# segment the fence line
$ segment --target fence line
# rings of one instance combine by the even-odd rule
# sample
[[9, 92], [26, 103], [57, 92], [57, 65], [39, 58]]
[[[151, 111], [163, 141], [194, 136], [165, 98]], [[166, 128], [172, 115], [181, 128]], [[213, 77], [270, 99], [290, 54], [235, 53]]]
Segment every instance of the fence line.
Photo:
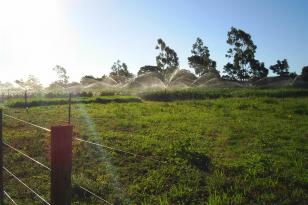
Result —
[[4, 191], [4, 195], [15, 205], [17, 205], [17, 204], [6, 191]]
[[[97, 146], [110, 150], [120, 153], [121, 153], [138, 157], [145, 159], [150, 159], [157, 162], [166, 164], [169, 162], [159, 160], [157, 159], [153, 159], [153, 158], [131, 152], [105, 145], [75, 137], [76, 138], [71, 138], [78, 141]], [[7, 143], [3, 142], [2, 144], [8, 147], [22, 155], [33, 162], [43, 167], [49, 171], [53, 170], [52, 169], [40, 162], [31, 157], [22, 151], [18, 149], [15, 148]], [[40, 199], [46, 204], [50, 205], [51, 204], [47, 201], [45, 199], [32, 189], [15, 175], [3, 166], [3, 169], [10, 175], [23, 185]], [[20, 122], [22, 122], [29, 125], [51, 133], [51, 135], [53, 135], [50, 129], [43, 127], [27, 121], [18, 118], [11, 115], [5, 114], [3, 112], [3, 116], [5, 116]], [[113, 204], [109, 202], [96, 194], [88, 189], [78, 184], [77, 184], [80, 188], [106, 204], [110, 205]], [[50, 202], [53, 203], [55, 202]]]
[[24, 123], [40, 129], [44, 130], [48, 132], [51, 132], [51, 130], [47, 128], [34, 124], [21, 119], [15, 117], [7, 114], [3, 113], [4, 116], [11, 118]]
[[[123, 149], [116, 148], [109, 146], [105, 145], [90, 141], [75, 137], [76, 140], [90, 144], [101, 147], [118, 152], [130, 155], [137, 157], [142, 157], [140, 158], [146, 159], [148, 158], [154, 161], [166, 164], [168, 163], [165, 161], [163, 161], [142, 155], [127, 151], [121, 150]], [[10, 115], [6, 114], [3, 113], [4, 116], [9, 117], [16, 120], [30, 125], [40, 129], [44, 130], [48, 132], [51, 132], [51, 130], [47, 128], [37, 125], [21, 119], [15, 117]]]
[[[15, 151], [19, 153], [28, 159], [43, 167], [49, 171], [51, 171], [51, 168], [50, 168], [42, 163], [29, 156], [23, 152], [4, 142], [3, 143], [3, 144]], [[104, 203], [111, 204], [113, 203], [111, 203], [94, 193], [88, 189], [78, 184], [77, 184], [80, 188], [89, 193], [96, 198], [104, 202]]]
[[20, 183], [24, 186], [36, 196], [42, 201], [46, 204], [48, 205], [52, 205], [40, 195], [35, 191], [31, 188], [25, 183], [10, 171], [7, 168], [3, 167], [3, 168], [7, 173], [13, 177]]

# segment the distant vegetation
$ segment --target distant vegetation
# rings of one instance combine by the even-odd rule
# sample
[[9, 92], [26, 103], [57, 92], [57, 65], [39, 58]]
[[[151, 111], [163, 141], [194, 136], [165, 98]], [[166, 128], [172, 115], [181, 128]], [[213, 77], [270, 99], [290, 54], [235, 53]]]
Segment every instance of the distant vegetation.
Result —
[[[222, 87], [226, 88], [233, 87], [282, 87], [294, 85], [296, 87], [308, 87], [307, 66], [303, 68], [300, 77], [294, 72], [290, 72], [289, 64], [287, 59], [277, 60], [276, 64], [272, 65], [267, 68], [263, 62], [255, 57], [257, 48], [250, 34], [238, 28], [231, 27], [227, 34], [227, 43], [230, 47], [225, 54], [230, 61], [220, 69], [222, 73], [217, 70], [217, 62], [211, 58], [210, 50], [199, 36], [192, 45], [191, 54], [187, 59], [189, 66], [193, 69], [195, 74], [191, 73], [189, 70], [181, 69], [176, 51], [167, 44], [163, 39], [159, 38], [155, 48], [158, 52], [155, 58], [157, 65], [146, 65], [141, 67], [138, 72], [137, 76], [130, 72], [127, 64], [119, 60], [115, 61], [111, 68], [111, 72], [98, 77], [90, 75], [86, 75], [81, 78], [80, 82], [70, 82], [68, 73], [64, 67], [57, 65], [53, 68], [59, 78], [51, 84], [45, 89], [36, 77], [31, 75], [26, 79], [19, 79], [14, 82], [19, 86], [17, 87], [10, 83], [0, 83], [0, 89], [4, 95], [25, 92], [69, 92], [73, 93], [104, 90], [128, 88], [160, 88], [165, 89], [166, 87], [173, 88], [202, 87], [210, 88], [215, 87]], [[277, 77], [267, 77], [270, 70]]]

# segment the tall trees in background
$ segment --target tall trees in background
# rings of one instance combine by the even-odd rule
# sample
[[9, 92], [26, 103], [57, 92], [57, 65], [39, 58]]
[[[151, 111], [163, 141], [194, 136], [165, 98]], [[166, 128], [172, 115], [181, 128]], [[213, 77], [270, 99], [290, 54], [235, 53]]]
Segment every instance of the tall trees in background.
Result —
[[123, 63], [119, 60], [118, 60], [112, 65], [111, 70], [112, 70], [109, 75], [111, 77], [118, 82], [122, 82], [121, 83], [125, 82], [128, 78], [132, 78], [134, 75], [128, 71], [128, 67], [126, 63], [123, 62]]
[[281, 76], [286, 75], [290, 74], [289, 73], [288, 69], [289, 67], [289, 65], [287, 59], [285, 59], [281, 61], [279, 60], [276, 61], [278, 62], [274, 65], [270, 66], [270, 70], [272, 70], [272, 72], [277, 74]]
[[234, 61], [225, 65], [224, 68], [225, 78], [233, 80], [246, 81], [253, 78], [259, 78], [267, 76], [268, 72], [263, 63], [260, 62], [255, 59], [255, 54], [257, 47], [252, 40], [250, 34], [247, 33], [240, 29], [235, 29], [237, 28], [232, 27], [228, 33], [228, 37], [227, 42], [231, 47], [227, 52], [226, 57]]
[[22, 80], [16, 80], [15, 83], [19, 85], [21, 87], [26, 90], [33, 91], [39, 91], [43, 89], [43, 87], [39, 80], [37, 80], [39, 79], [33, 76], [34, 75], [29, 75], [27, 79], [26, 80], [20, 79]]
[[192, 45], [192, 51], [191, 49], [192, 56], [188, 57], [188, 62], [190, 67], [193, 68], [194, 68], [196, 75], [200, 75], [199, 76], [210, 73], [214, 73], [219, 75], [219, 73], [216, 69], [216, 61], [212, 60], [210, 57], [210, 52], [207, 46], [204, 45], [202, 40], [201, 38], [197, 38], [196, 42]]
[[158, 39], [156, 49], [159, 50], [159, 53], [156, 57], [156, 61], [157, 65], [166, 79], [168, 79], [173, 72], [178, 68], [179, 64], [179, 60], [176, 52], [168, 46], [166, 44], [162, 39]]
[[58, 78], [59, 79], [52, 84], [57, 84], [58, 86], [65, 87], [67, 86], [69, 81], [68, 82], [69, 78], [69, 77], [65, 68], [61, 66], [57, 65], [52, 69], [57, 73]]

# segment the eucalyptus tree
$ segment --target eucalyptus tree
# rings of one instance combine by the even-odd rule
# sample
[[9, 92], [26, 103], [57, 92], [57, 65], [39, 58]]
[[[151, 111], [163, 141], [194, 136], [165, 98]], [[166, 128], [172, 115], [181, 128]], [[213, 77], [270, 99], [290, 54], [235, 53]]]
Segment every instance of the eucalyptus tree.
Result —
[[227, 63], [224, 67], [224, 73], [226, 74], [225, 78], [242, 81], [246, 81], [253, 78], [257, 78], [266, 76], [268, 72], [263, 63], [260, 62], [255, 59], [255, 55], [257, 47], [252, 40], [251, 35], [240, 29], [232, 27], [228, 33], [228, 37], [227, 42], [231, 47], [227, 52], [226, 57], [232, 59], [232, 63]]
[[204, 45], [202, 39], [198, 37], [196, 40], [196, 41], [192, 46], [192, 51], [191, 49], [192, 56], [188, 57], [188, 62], [190, 67], [193, 68], [194, 68], [196, 75], [200, 75], [199, 76], [209, 73], [218, 73], [218, 71], [216, 69], [216, 61], [212, 60], [210, 57], [210, 52], [207, 46]]
[[157, 66], [161, 71], [165, 78], [166, 81], [174, 71], [178, 68], [179, 64], [179, 60], [176, 52], [168, 46], [166, 44], [162, 39], [158, 39], [156, 49], [159, 50], [159, 54], [156, 56], [156, 60]]
[[285, 59], [281, 61], [279, 60], [277, 60], [277, 63], [271, 66], [270, 65], [270, 70], [272, 70], [272, 72], [277, 74], [281, 76], [284, 75], [288, 75], [289, 73], [289, 65], [287, 59]]

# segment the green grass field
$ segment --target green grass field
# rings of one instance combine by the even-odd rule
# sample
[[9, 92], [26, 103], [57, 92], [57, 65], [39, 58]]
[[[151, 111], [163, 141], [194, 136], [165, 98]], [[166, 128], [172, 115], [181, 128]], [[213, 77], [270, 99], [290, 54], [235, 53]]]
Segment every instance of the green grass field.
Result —
[[[76, 184], [84, 186], [114, 204], [206, 204], [210, 205], [239, 204], [308, 204], [308, 97], [281, 97], [277, 93], [276, 97], [258, 96], [231, 96], [212, 99], [186, 100], [182, 101], [177, 98], [169, 102], [150, 101], [121, 103], [111, 102], [106, 104], [96, 103], [77, 103], [72, 105], [72, 120], [75, 136], [127, 151], [146, 156], [146, 158], [131, 156], [74, 141], [73, 182], [73, 204], [100, 204], [95, 199], [81, 190]], [[27, 153], [31, 156], [49, 166], [49, 133], [25, 125], [4, 117], [4, 140]], [[5, 149], [4, 165], [19, 177], [49, 200], [49, 172], [29, 161], [9, 149]], [[28, 113], [22, 108], [5, 108], [5, 112], [36, 124], [47, 127], [65, 123], [67, 119], [67, 105], [31, 106]], [[5, 174], [5, 190], [20, 204], [42, 204], [21, 185], [12, 178]], [[156, 160], [167, 162], [162, 163]]]

